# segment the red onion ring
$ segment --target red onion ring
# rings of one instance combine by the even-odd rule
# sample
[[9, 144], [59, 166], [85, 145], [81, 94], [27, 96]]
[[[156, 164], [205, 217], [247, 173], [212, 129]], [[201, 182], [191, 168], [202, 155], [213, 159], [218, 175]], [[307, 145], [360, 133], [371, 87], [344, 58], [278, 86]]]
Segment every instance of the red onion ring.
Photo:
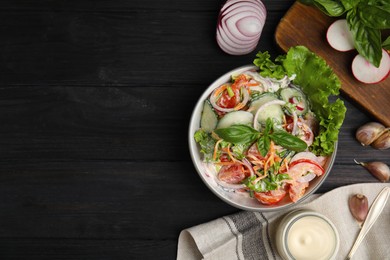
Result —
[[[221, 112], [225, 112], [226, 113], [231, 112], [235, 110], [235, 108], [224, 108], [219, 106], [216, 102], [217, 102], [216, 97], [214, 94], [215, 92], [218, 88], [216, 88], [212, 93], [210, 97], [210, 102], [214, 109], [215, 109]], [[247, 89], [243, 87], [244, 88], [241, 88], [243, 96], [243, 100], [239, 103], [243, 103], [244, 105], [245, 106], [248, 102], [250, 97], [249, 93]]]
[[267, 13], [264, 4], [259, 0], [228, 0], [221, 9], [218, 19], [218, 23], [216, 37], [219, 47], [225, 52], [232, 55], [243, 55], [252, 52], [256, 47], [259, 41], [265, 22]]

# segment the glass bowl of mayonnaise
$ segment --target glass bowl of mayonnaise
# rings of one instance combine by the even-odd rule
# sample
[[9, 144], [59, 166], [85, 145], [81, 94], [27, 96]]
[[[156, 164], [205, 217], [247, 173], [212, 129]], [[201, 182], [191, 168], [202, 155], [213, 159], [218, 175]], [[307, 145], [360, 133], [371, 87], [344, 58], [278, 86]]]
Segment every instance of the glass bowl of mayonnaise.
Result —
[[284, 216], [279, 225], [276, 235], [276, 246], [281, 257], [286, 260], [312, 259], [323, 260], [335, 259], [336, 256], [339, 249], [340, 240], [338, 232], [334, 224], [325, 216], [317, 212], [309, 210], [295, 210]]

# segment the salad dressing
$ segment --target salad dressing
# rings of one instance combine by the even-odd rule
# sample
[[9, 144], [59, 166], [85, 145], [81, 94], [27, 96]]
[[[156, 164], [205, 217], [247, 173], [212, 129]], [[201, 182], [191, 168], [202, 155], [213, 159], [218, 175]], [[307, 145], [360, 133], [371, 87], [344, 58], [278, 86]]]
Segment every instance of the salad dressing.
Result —
[[323, 260], [330, 259], [336, 246], [336, 241], [335, 232], [328, 222], [321, 218], [316, 216], [306, 216], [299, 219], [291, 225], [287, 235], [287, 249], [295, 259], [312, 259]]
[[319, 260], [326, 260], [335, 259], [339, 248], [340, 239], [336, 228], [332, 222], [325, 216], [317, 212], [310, 210], [295, 210], [284, 216], [277, 229], [276, 236], [276, 245], [279, 253], [282, 258], [288, 260], [310, 260], [314, 259]]

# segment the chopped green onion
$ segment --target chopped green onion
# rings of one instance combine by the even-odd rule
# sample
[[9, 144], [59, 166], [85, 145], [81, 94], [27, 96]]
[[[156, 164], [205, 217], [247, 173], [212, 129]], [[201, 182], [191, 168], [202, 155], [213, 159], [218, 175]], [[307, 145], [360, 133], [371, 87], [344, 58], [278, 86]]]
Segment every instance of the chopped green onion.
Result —
[[235, 95], [231, 87], [229, 86], [227, 86], [227, 90], [229, 97], [233, 97]]

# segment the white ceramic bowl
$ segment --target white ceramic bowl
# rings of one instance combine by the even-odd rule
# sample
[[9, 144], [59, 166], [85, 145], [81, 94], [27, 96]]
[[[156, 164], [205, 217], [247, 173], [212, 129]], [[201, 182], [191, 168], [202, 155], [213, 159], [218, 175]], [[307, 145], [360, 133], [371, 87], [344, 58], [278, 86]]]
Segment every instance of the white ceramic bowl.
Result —
[[230, 191], [228, 191], [220, 186], [215, 182], [215, 177], [211, 175], [210, 170], [205, 168], [199, 146], [194, 139], [194, 134], [200, 127], [200, 120], [204, 102], [209, 96], [214, 89], [230, 80], [232, 74], [238, 74], [253, 69], [257, 68], [251, 64], [246, 66], [240, 67], [226, 73], [213, 82], [204, 92], [199, 99], [193, 111], [190, 122], [188, 139], [189, 143], [190, 154], [195, 167], [199, 175], [208, 188], [216, 195], [224, 201], [229, 204], [240, 209], [251, 211], [272, 211], [284, 209], [296, 204], [302, 201], [317, 190], [329, 174], [335, 158], [337, 150], [337, 142], [335, 145], [335, 149], [333, 153], [326, 162], [325, 169], [325, 173], [321, 176], [316, 178], [310, 182], [310, 185], [307, 189], [305, 194], [298, 202], [294, 203], [287, 196], [280, 202], [274, 205], [264, 205], [260, 203], [255, 199], [242, 192], [237, 193]]

